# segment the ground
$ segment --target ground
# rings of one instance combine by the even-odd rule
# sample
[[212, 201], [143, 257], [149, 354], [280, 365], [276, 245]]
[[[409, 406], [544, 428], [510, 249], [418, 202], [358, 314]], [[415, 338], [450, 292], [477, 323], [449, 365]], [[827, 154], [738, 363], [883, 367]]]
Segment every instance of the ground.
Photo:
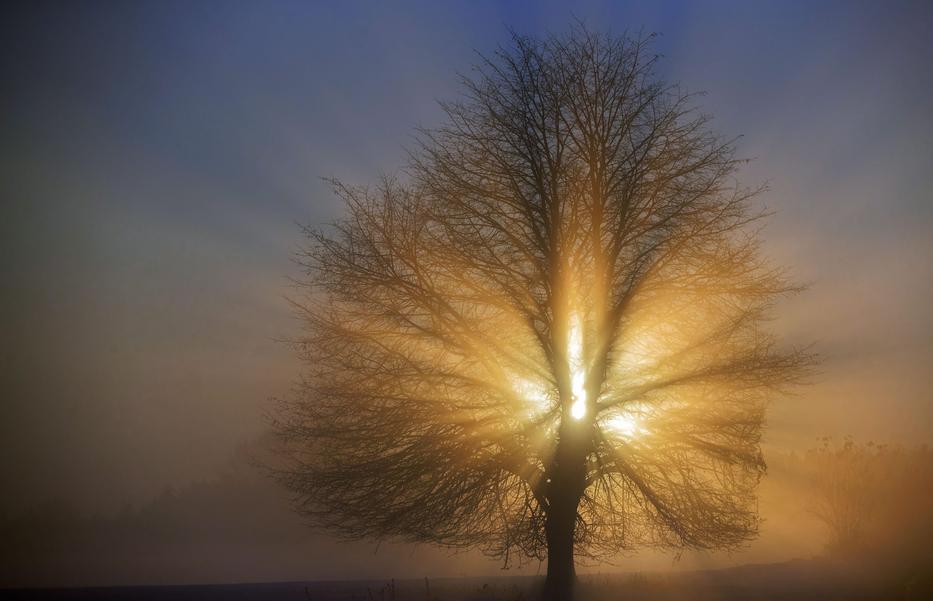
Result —
[[[636, 600], [651, 601], [846, 600], [902, 599], [907, 600], [932, 599], [930, 576], [922, 572], [896, 578], [872, 576], [869, 571], [848, 569], [837, 563], [814, 559], [773, 564], [749, 565], [728, 569], [669, 573], [588, 574], [581, 576], [580, 593], [584, 601]], [[0, 598], [34, 600], [98, 601], [419, 601], [532, 601], [541, 578], [527, 577], [479, 579], [436, 579], [389, 581], [356, 581], [223, 584], [195, 586], [158, 586], [52, 589], [0, 589]]]

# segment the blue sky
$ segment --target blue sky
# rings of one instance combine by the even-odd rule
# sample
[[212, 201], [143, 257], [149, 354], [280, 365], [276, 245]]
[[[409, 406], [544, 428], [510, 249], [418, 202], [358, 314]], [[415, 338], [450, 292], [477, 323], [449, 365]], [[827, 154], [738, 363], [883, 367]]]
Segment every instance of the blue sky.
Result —
[[933, 342], [933, 214], [932, 11], [924, 2], [478, 2], [249, 2], [31, 3], [3, 8], [0, 63], [4, 91], [0, 116], [0, 225], [4, 384], [0, 428], [10, 450], [0, 460], [0, 477], [23, 491], [8, 507], [51, 496], [67, 496], [82, 509], [108, 511], [128, 500], [143, 500], [168, 484], [212, 477], [238, 442], [260, 434], [268, 397], [286, 394], [301, 368], [281, 339], [296, 328], [287, 308], [288, 278], [297, 274], [290, 257], [302, 242], [297, 223], [327, 223], [342, 210], [320, 179], [323, 175], [363, 184], [402, 168], [414, 126], [439, 124], [437, 100], [458, 95], [458, 73], [468, 74], [476, 56], [508, 42], [508, 28], [531, 35], [565, 32], [575, 18], [604, 31], [659, 32], [660, 76], [706, 92], [701, 107], [715, 116], [714, 127], [725, 135], [741, 135], [740, 152], [756, 160], [741, 174], [746, 183], [771, 183], [763, 201], [778, 212], [765, 233], [770, 253], [813, 286], [785, 305], [777, 325], [792, 342], [814, 341], [826, 360], [814, 386], [773, 408], [768, 444], [802, 449], [824, 434], [930, 443]]

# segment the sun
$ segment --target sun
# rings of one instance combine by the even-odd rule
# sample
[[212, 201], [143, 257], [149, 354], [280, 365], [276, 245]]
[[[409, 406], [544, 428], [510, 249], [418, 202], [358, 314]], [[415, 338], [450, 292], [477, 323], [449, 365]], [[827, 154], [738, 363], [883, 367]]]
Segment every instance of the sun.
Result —
[[582, 325], [578, 315], [574, 315], [572, 319], [568, 339], [568, 356], [571, 373], [571, 384], [573, 399], [571, 407], [571, 417], [577, 420], [583, 419], [587, 413], [587, 398], [585, 376], [585, 370], [583, 354]]

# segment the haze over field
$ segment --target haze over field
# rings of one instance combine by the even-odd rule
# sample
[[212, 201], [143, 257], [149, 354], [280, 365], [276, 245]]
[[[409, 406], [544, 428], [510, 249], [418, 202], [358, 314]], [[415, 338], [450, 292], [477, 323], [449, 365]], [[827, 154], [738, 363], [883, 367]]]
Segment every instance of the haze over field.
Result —
[[[163, 2], [130, 5], [32, 3], [5, 8], [0, 31], [3, 116], [0, 120], [0, 259], [4, 282], [0, 313], [3, 324], [0, 483], [0, 516], [14, 521], [30, 513], [71, 524], [93, 515], [142, 539], [120, 543], [143, 549], [148, 526], [127, 526], [127, 514], [173, 515], [171, 531], [226, 495], [265, 498], [272, 532], [292, 532], [297, 520], [283, 510], [265, 484], [233, 485], [221, 478], [238, 446], [264, 436], [269, 397], [288, 395], [301, 369], [289, 346], [276, 341], [294, 334], [296, 323], [287, 304], [294, 253], [303, 242], [298, 224], [323, 224], [340, 216], [342, 208], [320, 176], [367, 184], [402, 167], [414, 126], [436, 124], [442, 117], [434, 99], [457, 96], [457, 71], [468, 72], [477, 52], [489, 53], [508, 38], [507, 26], [529, 35], [564, 30], [574, 17], [609, 31], [658, 31], [661, 75], [692, 90], [708, 90], [701, 107], [715, 116], [714, 129], [728, 136], [740, 135], [739, 152], [755, 159], [740, 175], [745, 183], [770, 182], [762, 201], [777, 212], [764, 233], [768, 252], [812, 287], [780, 308], [776, 330], [793, 344], [814, 341], [823, 363], [811, 387], [771, 408], [764, 448], [778, 458], [816, 446], [823, 435], [915, 445], [933, 441], [933, 191], [933, 114], [930, 110], [933, 10], [923, 2], [877, 3], [657, 3], [621, 6], [616, 3], [406, 3], [389, 6]], [[357, 564], [358, 552], [335, 553], [333, 541], [301, 533], [292, 541], [230, 551], [230, 560], [248, 565], [264, 553], [283, 560], [249, 578], [299, 578], [306, 555], [330, 558], [326, 568], [310, 568], [307, 577], [420, 575], [429, 564], [436, 574], [493, 573], [498, 565], [474, 558], [468, 563], [422, 547], [406, 556]], [[768, 561], [817, 553], [825, 540], [801, 537], [806, 512], [766, 482], [762, 497], [785, 511], [747, 556], [692, 560], [685, 565], [720, 565], [741, 559]], [[127, 564], [93, 582], [196, 581], [231, 578], [221, 559], [182, 572]], [[75, 565], [39, 566], [31, 582], [67, 581]], [[624, 566], [669, 567], [671, 559], [643, 553]], [[180, 492], [174, 506], [163, 494], [168, 486]], [[57, 541], [52, 519], [44, 536]]]

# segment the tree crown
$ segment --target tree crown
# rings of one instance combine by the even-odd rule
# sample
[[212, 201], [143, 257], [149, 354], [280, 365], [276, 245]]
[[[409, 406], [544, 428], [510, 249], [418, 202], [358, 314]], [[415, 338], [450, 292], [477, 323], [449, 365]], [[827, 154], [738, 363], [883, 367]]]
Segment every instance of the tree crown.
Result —
[[751, 200], [757, 192], [733, 181], [739, 163], [732, 143], [709, 132], [708, 118], [694, 111], [691, 95], [656, 79], [650, 38], [610, 37], [578, 29], [566, 36], [539, 40], [518, 36], [464, 80], [464, 98], [442, 104], [448, 119], [440, 128], [422, 131], [404, 184], [389, 178], [373, 189], [333, 183], [348, 213], [328, 230], [307, 230], [311, 241], [302, 256], [308, 292], [297, 304], [306, 328], [298, 344], [308, 368], [297, 397], [283, 404], [277, 425], [293, 462], [279, 476], [298, 496], [300, 510], [325, 527], [350, 537], [391, 537], [456, 546], [479, 545], [495, 555], [543, 558], [546, 551], [545, 521], [553, 501], [557, 451], [562, 440], [579, 439], [583, 460], [574, 540], [578, 552], [596, 557], [643, 544], [705, 548], [739, 545], [755, 533], [754, 488], [764, 468], [759, 443], [767, 397], [798, 378], [811, 358], [804, 352], [781, 350], [765, 326], [775, 299], [797, 289], [762, 257]]

